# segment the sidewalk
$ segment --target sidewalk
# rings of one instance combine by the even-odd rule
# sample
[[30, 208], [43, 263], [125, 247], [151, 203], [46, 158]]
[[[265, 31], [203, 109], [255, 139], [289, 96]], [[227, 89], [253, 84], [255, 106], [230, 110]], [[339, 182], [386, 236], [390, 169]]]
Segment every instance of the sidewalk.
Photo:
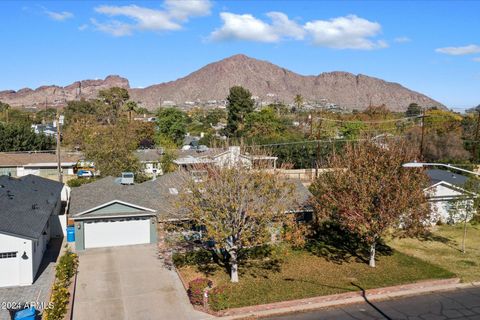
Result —
[[410, 284], [353, 292], [303, 299], [287, 301], [269, 304], [245, 307], [226, 310], [218, 314], [223, 319], [229, 319], [258, 318], [276, 315], [307, 311], [329, 307], [357, 303], [367, 301], [379, 301], [406, 296], [410, 296], [439, 291], [445, 291], [464, 288], [480, 286], [480, 282], [472, 283], [460, 283], [458, 278], [450, 279], [425, 281]]

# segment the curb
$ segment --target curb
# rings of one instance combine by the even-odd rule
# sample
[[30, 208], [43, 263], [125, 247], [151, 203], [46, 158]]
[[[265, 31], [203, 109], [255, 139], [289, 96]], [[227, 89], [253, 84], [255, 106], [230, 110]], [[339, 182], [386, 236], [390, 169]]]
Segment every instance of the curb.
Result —
[[367, 297], [369, 301], [379, 301], [408, 296], [412, 296], [427, 293], [475, 287], [480, 286], [480, 282], [460, 283], [460, 278], [454, 278], [450, 279], [425, 281], [403, 285], [345, 293], [295, 300], [231, 309], [226, 310], [221, 313], [220, 319], [232, 319], [259, 318], [277, 315], [309, 311], [325, 308], [364, 302]]

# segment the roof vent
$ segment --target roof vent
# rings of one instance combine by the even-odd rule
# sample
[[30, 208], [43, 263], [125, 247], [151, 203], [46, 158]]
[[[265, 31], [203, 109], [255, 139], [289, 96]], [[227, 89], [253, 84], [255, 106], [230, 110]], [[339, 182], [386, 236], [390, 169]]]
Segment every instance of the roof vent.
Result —
[[133, 185], [134, 183], [134, 173], [130, 172], [123, 172], [121, 176], [121, 181], [119, 182], [123, 185]]

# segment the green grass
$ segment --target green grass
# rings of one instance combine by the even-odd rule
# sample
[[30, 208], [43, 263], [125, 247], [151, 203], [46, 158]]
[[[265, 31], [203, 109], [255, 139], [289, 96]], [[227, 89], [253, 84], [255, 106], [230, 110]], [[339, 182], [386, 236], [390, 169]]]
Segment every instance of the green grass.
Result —
[[451, 278], [454, 274], [440, 267], [397, 251], [391, 251], [387, 254], [379, 256], [376, 268], [371, 268], [363, 260], [353, 257], [349, 257], [345, 259], [333, 259], [327, 255], [316, 255], [304, 250], [297, 250], [285, 249], [267, 259], [250, 262], [240, 266], [240, 282], [236, 284], [230, 283], [229, 277], [224, 268], [214, 264], [201, 268], [201, 272], [197, 266], [185, 266], [178, 269], [187, 281], [200, 277], [207, 277], [213, 281], [215, 286], [223, 285], [227, 286], [229, 308], [268, 303], [360, 290], [359, 287], [366, 289], [409, 283], [422, 280], [430, 279]]
[[449, 226], [447, 225], [434, 227], [432, 234], [424, 239], [400, 239], [394, 240], [389, 243], [395, 249], [411, 256], [417, 257], [424, 260], [441, 267], [454, 273], [465, 282], [476, 281], [480, 280], [480, 225], [468, 225], [466, 243], [466, 253], [461, 253], [461, 247], [463, 232], [463, 226], [460, 224], [455, 226]]

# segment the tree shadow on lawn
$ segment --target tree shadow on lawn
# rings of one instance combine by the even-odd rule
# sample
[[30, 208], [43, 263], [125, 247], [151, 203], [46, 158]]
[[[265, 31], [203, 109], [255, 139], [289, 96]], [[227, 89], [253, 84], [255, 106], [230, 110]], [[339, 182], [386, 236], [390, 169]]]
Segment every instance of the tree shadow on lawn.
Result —
[[[311, 235], [307, 242], [306, 249], [311, 253], [317, 256], [325, 258], [327, 261], [339, 264], [351, 262], [368, 263], [369, 259], [369, 248], [362, 242], [360, 238], [355, 235], [343, 230], [337, 225], [328, 222], [322, 224], [315, 234]], [[381, 240], [376, 244], [376, 256], [389, 256], [393, 254], [393, 250]]]
[[[274, 251], [271, 246], [263, 246], [259, 247], [244, 249], [240, 252], [238, 259], [239, 271], [240, 276], [245, 275], [249, 275], [254, 278], [262, 277], [268, 279], [268, 274], [272, 272], [277, 273], [281, 271], [281, 264], [283, 261], [275, 255]], [[228, 274], [230, 274], [231, 270], [229, 262], [229, 255], [225, 252], [217, 252], [213, 250], [204, 250], [201, 255], [197, 254], [194, 261], [194, 264], [199, 272], [203, 273], [207, 277], [212, 276], [218, 271], [223, 270]]]
[[462, 251], [461, 250], [458, 246], [458, 242], [454, 240], [443, 236], [437, 235], [430, 231], [427, 231], [426, 233], [419, 236], [418, 239], [421, 241], [427, 242], [429, 241], [434, 242], [438, 242], [444, 244], [449, 247], [458, 251]]

